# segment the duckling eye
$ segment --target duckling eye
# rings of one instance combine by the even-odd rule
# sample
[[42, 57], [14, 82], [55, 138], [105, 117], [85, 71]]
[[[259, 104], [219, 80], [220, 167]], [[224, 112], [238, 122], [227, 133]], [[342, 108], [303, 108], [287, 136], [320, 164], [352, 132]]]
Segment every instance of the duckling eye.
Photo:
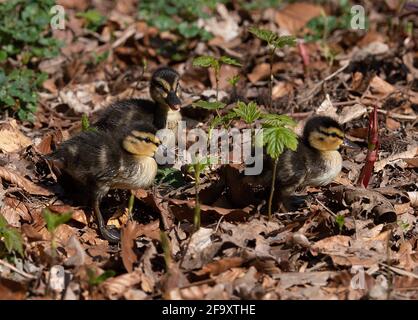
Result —
[[148, 143], [152, 142], [151, 141], [151, 140], [148, 136], [146, 139], [145, 137], [145, 142]]

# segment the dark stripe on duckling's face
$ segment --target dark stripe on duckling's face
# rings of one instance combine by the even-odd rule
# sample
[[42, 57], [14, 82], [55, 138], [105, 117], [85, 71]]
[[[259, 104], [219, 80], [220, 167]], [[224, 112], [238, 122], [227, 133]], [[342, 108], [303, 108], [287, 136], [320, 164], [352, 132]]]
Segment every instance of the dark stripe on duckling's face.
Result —
[[123, 148], [128, 152], [134, 155], [143, 156], [148, 156], [153, 157], [158, 147], [161, 143], [158, 137], [150, 133], [146, 132], [139, 131], [133, 130], [130, 134], [123, 139]]
[[328, 128], [320, 127], [315, 130], [311, 131], [308, 138], [308, 142], [310, 146], [318, 150], [323, 151], [329, 151], [338, 150], [344, 140], [344, 135], [342, 131], [338, 128], [332, 128], [334, 127]]
[[181, 89], [179, 85], [179, 77], [177, 73], [173, 70], [168, 68], [164, 68], [155, 72], [151, 80], [150, 92], [153, 99], [158, 103], [167, 106], [173, 110], [179, 110], [181, 106], [181, 101], [179, 97], [181, 94]]

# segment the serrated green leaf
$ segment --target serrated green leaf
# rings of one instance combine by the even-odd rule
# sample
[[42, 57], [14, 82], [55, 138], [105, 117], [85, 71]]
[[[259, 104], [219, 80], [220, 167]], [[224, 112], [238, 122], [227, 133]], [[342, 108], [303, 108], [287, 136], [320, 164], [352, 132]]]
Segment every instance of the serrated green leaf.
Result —
[[261, 117], [263, 118], [264, 122], [265, 125], [274, 127], [287, 126], [293, 127], [297, 124], [296, 123], [292, 118], [286, 115], [270, 114], [262, 114]]
[[212, 102], [211, 102], [200, 100], [191, 104], [194, 106], [209, 110], [215, 110], [224, 108], [227, 105], [224, 103], [216, 101]]
[[266, 146], [267, 152], [273, 159], [277, 159], [283, 152], [286, 147], [294, 151], [296, 150], [298, 144], [297, 135], [291, 130], [287, 128], [283, 127], [269, 127], [263, 129], [263, 141]]
[[275, 48], [281, 48], [285, 46], [285, 45], [294, 46], [296, 45], [296, 38], [293, 36], [280, 36], [273, 41], [272, 44]]
[[219, 60], [221, 63], [240, 67], [243, 65], [240, 63], [236, 60], [230, 57], [225, 56], [221, 56], [219, 59]]
[[61, 214], [55, 214], [51, 212], [47, 207], [43, 211], [43, 216], [47, 226], [47, 230], [52, 233], [55, 231], [58, 226], [67, 222], [71, 219], [72, 215], [72, 212], [69, 212]]
[[249, 124], [253, 123], [258, 119], [260, 118], [261, 114], [261, 112], [255, 102], [251, 102], [247, 104], [244, 103], [240, 101], [238, 102], [237, 103], [237, 107], [233, 108], [233, 110], [236, 114], [238, 116], [247, 123]]
[[207, 68], [210, 67], [214, 67], [217, 62], [218, 61], [214, 58], [210, 56], [199, 56], [193, 60], [193, 66], [196, 67], [203, 67]]
[[271, 31], [266, 29], [263, 29], [252, 26], [253, 27], [249, 27], [248, 31], [253, 34], [260, 39], [265, 41], [269, 44], [271, 44], [278, 36], [278, 35]]

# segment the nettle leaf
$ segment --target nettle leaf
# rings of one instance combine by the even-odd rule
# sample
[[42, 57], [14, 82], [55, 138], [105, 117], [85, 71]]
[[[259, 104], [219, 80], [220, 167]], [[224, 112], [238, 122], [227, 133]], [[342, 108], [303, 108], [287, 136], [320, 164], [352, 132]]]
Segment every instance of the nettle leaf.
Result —
[[263, 129], [263, 141], [266, 146], [267, 152], [273, 159], [277, 159], [283, 152], [285, 148], [291, 149], [291, 150], [295, 151], [298, 143], [297, 136], [293, 131], [287, 128], [283, 127], [268, 127]]
[[264, 120], [265, 125], [273, 127], [288, 126], [294, 127], [297, 123], [292, 118], [286, 115], [268, 114], [262, 114], [261, 116]]
[[260, 39], [265, 41], [269, 44], [270, 44], [275, 40], [277, 39], [278, 35], [271, 31], [266, 29], [263, 29], [252, 26], [253, 27], [249, 27], [248, 31], [253, 34]]
[[201, 100], [198, 101], [191, 104], [194, 105], [192, 106], [203, 108], [209, 110], [215, 110], [223, 108], [227, 105], [226, 104], [221, 102], [216, 101], [212, 102], [205, 101]]
[[239, 101], [238, 103], [237, 101], [237, 107], [236, 107], [232, 110], [247, 123], [250, 124], [254, 122], [261, 117], [261, 112], [255, 102], [251, 102], [247, 104], [243, 102]]
[[63, 224], [64, 224], [70, 220], [72, 216], [72, 212], [69, 212], [61, 214], [56, 214], [52, 213], [49, 209], [45, 208], [43, 211], [43, 216], [45, 221], [47, 225], [47, 230], [51, 233], [55, 231], [57, 227]]
[[240, 67], [243, 65], [240, 63], [236, 60], [230, 57], [225, 56], [221, 56], [219, 59], [219, 60], [221, 63]]
[[204, 68], [214, 67], [218, 62], [216, 59], [210, 56], [199, 56], [193, 60], [193, 66], [196, 67], [206, 67]]
[[286, 45], [291, 46], [295, 46], [296, 44], [296, 38], [293, 36], [282, 36], [280, 37], [279, 37], [272, 42], [272, 45], [276, 48], [281, 48], [285, 46]]

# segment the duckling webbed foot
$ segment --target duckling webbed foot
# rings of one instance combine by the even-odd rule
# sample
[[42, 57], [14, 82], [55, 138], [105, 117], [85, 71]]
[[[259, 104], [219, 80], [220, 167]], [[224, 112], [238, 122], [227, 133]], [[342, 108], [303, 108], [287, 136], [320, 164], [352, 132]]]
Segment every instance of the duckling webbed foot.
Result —
[[93, 204], [94, 210], [97, 220], [98, 225], [100, 232], [104, 239], [113, 244], [121, 242], [120, 241], [121, 237], [120, 232], [116, 227], [112, 226], [107, 226], [105, 225], [103, 217], [100, 211], [99, 204], [99, 200], [95, 199]]

